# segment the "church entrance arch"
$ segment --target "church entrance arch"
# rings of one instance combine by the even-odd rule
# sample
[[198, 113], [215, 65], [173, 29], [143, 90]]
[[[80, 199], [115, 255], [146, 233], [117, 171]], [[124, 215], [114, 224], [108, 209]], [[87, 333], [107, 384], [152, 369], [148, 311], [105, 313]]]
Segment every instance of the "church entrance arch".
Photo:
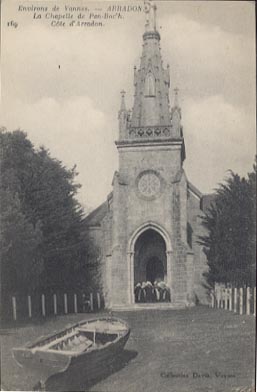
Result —
[[[170, 269], [171, 253], [171, 246], [168, 234], [163, 229], [156, 225], [152, 224], [149, 224], [139, 228], [132, 238], [129, 245], [130, 264], [130, 303], [138, 302], [137, 295], [135, 299], [135, 287], [150, 281], [153, 286], [157, 282], [164, 282], [171, 289], [171, 273]], [[149, 298], [147, 302], [153, 302]]]
[[156, 280], [166, 280], [167, 274], [167, 267], [166, 246], [165, 242], [163, 238], [159, 233], [152, 229], [148, 229], [141, 234], [136, 241], [135, 245], [134, 254], [134, 281], [135, 285], [139, 283], [141, 284], [144, 282], [150, 281], [153, 285]]

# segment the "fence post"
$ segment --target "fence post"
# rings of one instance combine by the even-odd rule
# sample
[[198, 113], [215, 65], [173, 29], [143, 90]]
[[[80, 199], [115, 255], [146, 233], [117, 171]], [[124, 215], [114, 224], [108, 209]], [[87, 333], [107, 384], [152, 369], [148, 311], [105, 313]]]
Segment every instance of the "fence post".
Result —
[[15, 322], [17, 319], [17, 311], [16, 298], [14, 295], [12, 298], [12, 302], [13, 318]]
[[215, 295], [214, 291], [211, 291], [211, 307], [214, 308], [215, 306]]
[[221, 299], [220, 296], [221, 298], [220, 293], [220, 289], [219, 285], [216, 285], [217, 299], [217, 308], [220, 308], [220, 301]]
[[246, 314], [249, 315], [250, 315], [250, 304], [251, 296], [250, 287], [247, 287], [246, 292]]
[[240, 300], [239, 305], [239, 314], [242, 315], [243, 313], [243, 289], [242, 286], [239, 290], [239, 302]]
[[64, 297], [64, 313], [67, 314], [68, 312], [67, 296], [67, 295], [65, 292]]
[[93, 293], [90, 293], [90, 308], [92, 312], [93, 310]]
[[224, 307], [224, 290], [221, 286], [220, 288], [221, 296], [221, 301], [220, 308], [223, 309]]
[[228, 298], [228, 289], [226, 288], [224, 288], [224, 296], [225, 306], [224, 307], [226, 311], [228, 308], [228, 302], [227, 304]]
[[41, 299], [42, 310], [42, 314], [45, 318], [46, 315], [45, 304], [45, 296], [46, 295], [42, 294]]
[[237, 287], [235, 287], [234, 290], [234, 312], [237, 313], [237, 298], [238, 300], [237, 295]]
[[30, 319], [32, 316], [32, 310], [31, 297], [32, 296], [28, 295], [28, 314]]
[[98, 309], [102, 308], [101, 307], [101, 303], [100, 294], [101, 293], [97, 292], [97, 301]]
[[232, 287], [230, 287], [229, 290], [229, 310], [232, 311]]
[[54, 315], [57, 315], [57, 298], [56, 294], [53, 295], [54, 309]]
[[222, 298], [222, 289], [220, 285], [218, 286], [219, 294], [219, 308], [222, 308], [223, 307]]
[[253, 313], [255, 317], [256, 315], [256, 287], [254, 287], [253, 291], [254, 289], [253, 298]]
[[74, 293], [74, 313], [75, 313], [79, 312], [77, 310], [77, 294]]

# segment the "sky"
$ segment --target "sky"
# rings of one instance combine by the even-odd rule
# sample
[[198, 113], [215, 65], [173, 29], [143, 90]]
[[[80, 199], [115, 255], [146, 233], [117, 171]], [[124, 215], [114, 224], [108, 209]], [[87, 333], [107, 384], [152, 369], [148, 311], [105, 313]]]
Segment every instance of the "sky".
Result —
[[[60, 160], [69, 168], [76, 164], [79, 174], [77, 181], [82, 185], [78, 198], [87, 211], [101, 204], [112, 189], [111, 185], [114, 171], [118, 169], [118, 153], [114, 142], [118, 137], [118, 113], [120, 102], [120, 90], [125, 89], [128, 109], [133, 106], [133, 67], [139, 65], [145, 21], [144, 12], [136, 9], [143, 8], [143, 1], [90, 2], [86, 1], [32, 1], [2, 0], [1, 82], [1, 100], [0, 125], [11, 131], [19, 128], [27, 132], [29, 138], [36, 147], [43, 145], [50, 150], [52, 156]], [[161, 49], [164, 66], [169, 62], [171, 74], [170, 100], [173, 101], [173, 88], [178, 87], [186, 149], [186, 160], [184, 166], [188, 179], [203, 193], [212, 192], [227, 175], [230, 169], [244, 176], [252, 169], [256, 148], [255, 109], [255, 17], [254, 2], [240, 1], [157, 1], [157, 26], [161, 35]], [[34, 12], [17, 10], [21, 4], [25, 7], [38, 6], [51, 8], [57, 4], [62, 15], [65, 5], [87, 7], [91, 13], [97, 14], [96, 9], [106, 10], [108, 6], [134, 5], [135, 11], [122, 12], [123, 19], [105, 20], [101, 27], [50, 26], [52, 19], [46, 19], [44, 12], [41, 19], [33, 19]], [[15, 28], [12, 21], [19, 25]]]

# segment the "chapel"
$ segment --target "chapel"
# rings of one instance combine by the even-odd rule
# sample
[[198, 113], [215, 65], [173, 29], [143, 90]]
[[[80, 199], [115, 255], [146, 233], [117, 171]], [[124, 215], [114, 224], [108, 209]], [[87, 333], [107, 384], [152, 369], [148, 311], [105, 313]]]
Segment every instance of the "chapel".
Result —
[[141, 60], [139, 67], [134, 67], [134, 104], [132, 110], [127, 110], [125, 102], [125, 91], [121, 92], [121, 105], [118, 113], [119, 133], [115, 142], [119, 158], [118, 170], [114, 173], [112, 185], [113, 190], [107, 197], [106, 201], [87, 216], [85, 222], [91, 239], [100, 251], [101, 283], [106, 307], [112, 309], [133, 309], [141, 307], [162, 307], [163, 303], [160, 297], [145, 302], [136, 295], [136, 288], [144, 286], [147, 282], [153, 286], [161, 282], [168, 290], [168, 295], [165, 299], [165, 306], [179, 308], [208, 302], [203, 274], [207, 268], [206, 256], [197, 238], [204, 233], [201, 218], [209, 200], [208, 195], [204, 196], [188, 179], [183, 167], [186, 156], [185, 143], [182, 124], [182, 117], [177, 88], [173, 89], [172, 106], [170, 102], [170, 81], [169, 66], [164, 68], [160, 50], [160, 34], [156, 26], [156, 6], [150, 1], [145, 9], [146, 19]]

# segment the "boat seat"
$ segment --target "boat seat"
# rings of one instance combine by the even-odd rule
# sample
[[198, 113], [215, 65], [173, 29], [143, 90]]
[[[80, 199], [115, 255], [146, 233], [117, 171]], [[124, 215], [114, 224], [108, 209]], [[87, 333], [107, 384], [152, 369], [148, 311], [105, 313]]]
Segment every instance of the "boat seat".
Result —
[[117, 335], [117, 334], [122, 331], [116, 331], [118, 330], [113, 331], [108, 329], [98, 328], [88, 328], [88, 327], [86, 328], [80, 327], [75, 329], [80, 332], [98, 333], [101, 333], [113, 335]]

